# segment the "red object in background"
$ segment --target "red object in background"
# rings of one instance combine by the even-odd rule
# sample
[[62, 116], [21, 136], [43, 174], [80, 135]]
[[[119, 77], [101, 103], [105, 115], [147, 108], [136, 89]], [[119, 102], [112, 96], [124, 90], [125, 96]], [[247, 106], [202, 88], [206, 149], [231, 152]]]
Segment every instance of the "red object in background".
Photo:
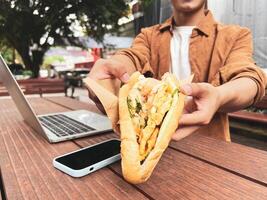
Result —
[[102, 57], [102, 49], [100, 48], [93, 48], [91, 54], [94, 58], [94, 61], [95, 63], [98, 59]]
[[75, 64], [75, 68], [84, 68], [91, 69], [95, 62], [103, 56], [101, 56], [102, 52], [102, 49], [100, 48], [93, 48], [91, 52], [92, 57], [93, 55], [94, 61], [90, 62], [85, 62], [77, 63]]
[[91, 69], [95, 62], [94, 61], [92, 62], [87, 62], [75, 63], [75, 68], [84, 68]]

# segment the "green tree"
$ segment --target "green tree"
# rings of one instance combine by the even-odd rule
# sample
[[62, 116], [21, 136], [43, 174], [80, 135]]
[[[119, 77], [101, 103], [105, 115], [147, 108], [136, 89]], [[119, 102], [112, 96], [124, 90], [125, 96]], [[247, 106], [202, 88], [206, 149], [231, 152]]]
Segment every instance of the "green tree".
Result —
[[21, 57], [27, 69], [32, 70], [35, 77], [37, 77], [39, 72], [39, 68], [43, 60], [43, 56], [50, 46], [57, 45], [72, 45], [83, 46], [79, 40], [78, 40], [76, 28], [82, 29], [83, 32], [99, 41], [103, 40], [103, 35], [108, 32], [116, 32], [118, 29], [118, 19], [128, 14], [128, 7], [124, 0], [38, 0], [0, 0], [0, 40], [4, 39], [14, 48], [15, 48]]
[[0, 40], [0, 50], [1, 54], [3, 57], [7, 62], [8, 63], [13, 63], [14, 61], [15, 53], [13, 48], [9, 46], [11, 45], [6, 41], [7, 40], [3, 38], [1, 39]]

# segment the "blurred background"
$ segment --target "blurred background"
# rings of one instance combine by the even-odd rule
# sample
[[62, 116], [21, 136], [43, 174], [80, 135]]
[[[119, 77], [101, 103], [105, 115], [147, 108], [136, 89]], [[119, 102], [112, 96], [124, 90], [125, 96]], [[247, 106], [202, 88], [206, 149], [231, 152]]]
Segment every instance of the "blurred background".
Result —
[[[99, 0], [95, 1], [79, 0], [0, 0], [0, 51], [26, 95], [64, 95], [88, 102], [87, 90], [83, 87], [82, 80], [90, 71], [97, 59], [110, 57], [118, 50], [130, 47], [135, 36], [140, 32], [141, 28], [164, 22], [171, 15], [172, 11], [170, 0]], [[266, 0], [208, 0], [208, 7], [213, 13], [215, 19], [226, 24], [237, 24], [250, 28], [253, 34], [254, 46], [254, 57], [257, 64], [267, 73], [267, 23]], [[267, 100], [266, 95], [261, 102], [252, 107], [242, 111], [230, 114], [231, 134], [233, 141], [257, 148], [267, 150]], [[7, 92], [0, 82], [0, 96], [8, 96]]]

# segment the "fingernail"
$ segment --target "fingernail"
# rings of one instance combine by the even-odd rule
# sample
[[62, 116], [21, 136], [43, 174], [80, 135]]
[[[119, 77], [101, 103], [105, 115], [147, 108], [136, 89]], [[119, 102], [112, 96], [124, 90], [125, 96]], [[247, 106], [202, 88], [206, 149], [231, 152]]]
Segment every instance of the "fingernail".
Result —
[[128, 74], [129, 73], [126, 73], [121, 76], [121, 81], [125, 83], [128, 82], [128, 81], [130, 77]]
[[182, 85], [181, 88], [182, 92], [183, 92], [187, 95], [191, 95], [192, 91], [192, 87], [188, 84], [184, 84], [186, 85]]

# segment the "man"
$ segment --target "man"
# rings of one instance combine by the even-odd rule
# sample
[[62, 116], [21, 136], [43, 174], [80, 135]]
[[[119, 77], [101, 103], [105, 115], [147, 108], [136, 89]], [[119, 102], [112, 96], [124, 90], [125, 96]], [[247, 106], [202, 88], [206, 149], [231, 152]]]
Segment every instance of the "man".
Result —
[[173, 16], [164, 23], [147, 28], [142, 29], [141, 33], [136, 37], [131, 48], [120, 51], [116, 55], [109, 59], [96, 62], [89, 75], [92, 79], [97, 79], [117, 78], [126, 83], [130, 74], [137, 70], [148, 76], [152, 76], [159, 79], [165, 72], [170, 71], [176, 75], [179, 79], [187, 78], [191, 73], [194, 74], [193, 84], [182, 85], [181, 91], [192, 98], [186, 102], [184, 113], [180, 120], [180, 124], [179, 128], [173, 136], [173, 139], [178, 140], [194, 132], [225, 140], [230, 142], [229, 123], [226, 113], [235, 111], [249, 106], [262, 98], [266, 84], [266, 78], [262, 71], [255, 65], [252, 56], [252, 39], [250, 31], [246, 28], [232, 25], [221, 25], [214, 20], [210, 11], [205, 10], [205, 0], [172, 0], [173, 10]]

